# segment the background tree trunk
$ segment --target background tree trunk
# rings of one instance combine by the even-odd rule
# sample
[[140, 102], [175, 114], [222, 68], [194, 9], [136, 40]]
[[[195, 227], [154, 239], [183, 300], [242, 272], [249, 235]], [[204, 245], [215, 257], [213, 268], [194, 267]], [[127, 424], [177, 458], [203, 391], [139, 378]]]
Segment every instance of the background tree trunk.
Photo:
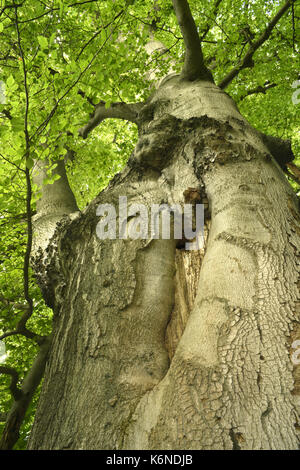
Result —
[[[29, 444], [31, 449], [297, 449], [299, 442], [299, 372], [290, 360], [290, 346], [299, 328], [299, 275], [297, 263], [299, 248], [299, 216], [296, 199], [282, 172], [257, 132], [242, 117], [230, 97], [209, 81], [188, 82], [173, 76], [162, 85], [139, 113], [140, 139], [126, 169], [77, 217], [62, 219], [49, 245], [35, 260], [35, 268], [47, 302], [55, 311], [53, 340], [42, 391]], [[183, 204], [185, 190], [195, 187], [202, 202], [209, 200], [206, 223], [211, 216], [209, 236], [204, 252], [185, 252], [176, 240], [99, 240], [96, 235], [96, 209], [99, 203], [112, 203], [118, 209], [118, 196], [127, 196], [129, 204]]]

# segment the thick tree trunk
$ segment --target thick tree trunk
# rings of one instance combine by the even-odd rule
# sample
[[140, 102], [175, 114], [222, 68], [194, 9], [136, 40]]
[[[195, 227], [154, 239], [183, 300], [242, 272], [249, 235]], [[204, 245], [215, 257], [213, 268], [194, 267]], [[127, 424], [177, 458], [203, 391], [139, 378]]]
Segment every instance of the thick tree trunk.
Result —
[[[299, 371], [290, 359], [291, 343], [299, 337], [299, 273], [297, 263], [299, 251], [299, 215], [296, 200], [282, 172], [257, 132], [243, 118], [230, 98], [212, 83], [203, 81], [190, 82], [174, 77], [163, 83], [140, 113], [140, 139], [126, 169], [77, 218], [64, 218], [50, 243], [48, 250], [35, 259], [35, 267], [48, 303], [55, 309], [53, 341], [40, 400], [29, 444], [29, 449], [297, 449], [299, 444]], [[184, 204], [185, 192], [190, 188], [196, 188], [202, 201], [208, 198], [211, 221], [205, 252], [184, 251], [177, 240], [100, 240], [96, 234], [98, 204], [111, 203], [118, 209], [118, 196], [127, 196], [129, 204]]]

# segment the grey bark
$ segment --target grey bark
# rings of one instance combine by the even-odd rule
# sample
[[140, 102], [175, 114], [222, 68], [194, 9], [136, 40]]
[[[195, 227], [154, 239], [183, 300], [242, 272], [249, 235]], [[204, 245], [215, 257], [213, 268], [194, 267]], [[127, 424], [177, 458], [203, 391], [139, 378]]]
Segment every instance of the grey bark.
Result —
[[[240, 114], [230, 97], [209, 81], [186, 81], [174, 76], [162, 85], [139, 114], [140, 139], [126, 169], [79, 215], [62, 219], [51, 241], [39, 239], [42, 249], [34, 267], [48, 302], [54, 309], [54, 332], [43, 387], [28, 449], [297, 449], [299, 444], [299, 367], [291, 363], [290, 350], [292, 340], [299, 338], [299, 215], [295, 196], [280, 168], [261, 136]], [[196, 188], [203, 202], [208, 197], [211, 222], [205, 254], [183, 253], [176, 240], [99, 240], [96, 235], [96, 209], [99, 203], [113, 203], [118, 209], [118, 196], [127, 196], [129, 204], [183, 204], [187, 188]]]
[[185, 63], [181, 74], [184, 79], [192, 81], [198, 79], [213, 81], [212, 75], [205, 65], [201, 47], [201, 43], [195, 22], [193, 17], [187, 0], [172, 0], [174, 9], [184, 40], [186, 53], [185, 54]]
[[45, 250], [51, 237], [55, 231], [56, 225], [64, 215], [78, 212], [78, 207], [73, 193], [69, 185], [66, 173], [65, 163], [68, 159], [69, 155], [67, 153], [65, 160], [63, 159], [57, 162], [57, 166], [53, 171], [52, 176], [57, 175], [61, 178], [53, 184], [42, 184], [47, 176], [47, 169], [49, 165], [49, 161], [37, 161], [34, 166], [33, 181], [39, 188], [41, 196], [37, 203], [37, 213], [33, 218], [34, 235], [33, 244], [33, 253], [40, 249]]

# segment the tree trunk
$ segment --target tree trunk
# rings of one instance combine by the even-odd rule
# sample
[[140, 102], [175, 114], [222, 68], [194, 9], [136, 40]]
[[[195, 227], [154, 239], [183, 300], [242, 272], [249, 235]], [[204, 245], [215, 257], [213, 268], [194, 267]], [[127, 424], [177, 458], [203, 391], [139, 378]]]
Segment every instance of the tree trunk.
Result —
[[[46, 252], [43, 248], [35, 259], [35, 269], [46, 299], [55, 311], [53, 339], [41, 395], [29, 444], [29, 449], [297, 449], [299, 444], [299, 368], [291, 360], [291, 344], [299, 335], [299, 272], [297, 264], [299, 249], [299, 214], [296, 199], [285, 177], [257, 131], [252, 128], [240, 114], [231, 98], [212, 83], [204, 81], [190, 82], [174, 77], [164, 82], [141, 111], [139, 117], [140, 139], [126, 169], [81, 214], [61, 220]], [[111, 203], [118, 209], [119, 196], [127, 196], [129, 204], [183, 204], [188, 188], [196, 188], [203, 203], [208, 199], [209, 209], [205, 213], [209, 236], [204, 251], [185, 251], [180, 243], [175, 239], [100, 240], [96, 233], [98, 204]]]

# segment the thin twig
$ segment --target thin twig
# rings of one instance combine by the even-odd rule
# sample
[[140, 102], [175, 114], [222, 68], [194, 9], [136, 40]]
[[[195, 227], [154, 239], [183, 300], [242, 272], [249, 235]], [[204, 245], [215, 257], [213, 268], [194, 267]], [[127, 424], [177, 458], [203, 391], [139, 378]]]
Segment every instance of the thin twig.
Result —
[[12, 162], [8, 159], [1, 153], [0, 152], [0, 157], [2, 158], [10, 164], [17, 168], [18, 170], [23, 172], [24, 174], [25, 172], [25, 170], [23, 169], [13, 162]]
[[[183, 37], [180, 37], [175, 34], [172, 30], [168, 29], [155, 25], [155, 28], [162, 31], [172, 34], [175, 38], [179, 40], [183, 40]], [[134, 18], [139, 21], [145, 25], [150, 26], [148, 27], [152, 27], [154, 26], [150, 23], [135, 15], [131, 13], [128, 13], [128, 15]]]
[[27, 164], [30, 156], [30, 141], [28, 129], [29, 101], [29, 95], [27, 79], [27, 72], [25, 59], [21, 42], [20, 32], [18, 22], [18, 12], [16, 7], [15, 9], [15, 22], [17, 34], [19, 51], [22, 62], [24, 86], [25, 98], [26, 102], [25, 106], [24, 125], [24, 130], [26, 149], [25, 153], [26, 157], [26, 166], [25, 170], [26, 182], [26, 202], [27, 224], [27, 244], [25, 253], [23, 270], [24, 274], [24, 280], [23, 284], [24, 288], [24, 296], [28, 306], [28, 310], [23, 315], [19, 321], [17, 326], [17, 330], [22, 331], [26, 326], [28, 319], [32, 316], [33, 310], [33, 301], [29, 292], [29, 276], [30, 258], [32, 246], [32, 219], [31, 208], [32, 188], [31, 184], [30, 171]]
[[[200, 37], [200, 41], [203, 43], [206, 36], [211, 28], [211, 25], [209, 21], [207, 21], [207, 23], [203, 29]], [[222, 1], [223, 0], [216, 0], [212, 13], [215, 23], [218, 11], [219, 6]], [[228, 37], [226, 32], [216, 23], [218, 27], [222, 30], [227, 37]]]
[[[31, 18], [27, 20], [19, 21], [19, 24], [27, 23], [41, 18], [56, 11], [58, 11], [61, 9], [58, 7], [54, 8], [52, 8], [47, 11], [36, 17]], [[89, 3], [93, 3], [98, 1], [100, 0], [87, 0], [83, 2], [78, 2], [64, 6], [64, 8], [71, 8], [71, 7], [83, 5]], [[44, 4], [45, 8], [48, 7], [48, 6]]]
[[245, 94], [240, 97], [240, 101], [244, 100], [246, 97], [255, 94], [261, 94], [259, 93], [265, 94], [268, 90], [277, 86], [277, 84], [275, 83], [265, 83], [264, 87], [260, 85], [252, 89], [248, 90]]
[[112, 24], [113, 24], [115, 20], [119, 18], [124, 12], [124, 10], [121, 10], [114, 18], [114, 19], [104, 26], [99, 29], [86, 43], [82, 48], [76, 58], [76, 60], [78, 60], [80, 56], [88, 45], [104, 30]]
[[37, 136], [41, 134], [51, 119], [54, 115], [60, 103], [77, 84], [85, 73], [89, 69], [96, 58], [102, 50], [113, 34], [117, 28], [118, 24], [111, 32], [102, 45], [95, 53], [87, 65], [83, 70], [78, 76], [76, 80], [69, 87], [63, 95], [59, 98], [58, 99], [50, 112], [47, 117], [38, 127], [35, 131], [30, 138], [30, 143]]
[[5, 5], [2, 9], [0, 13], [0, 17], [3, 14], [6, 9], [13, 9], [11, 8], [15, 9], [21, 7], [25, 1], [21, 2], [23, 3], [14, 3], [7, 5]]

